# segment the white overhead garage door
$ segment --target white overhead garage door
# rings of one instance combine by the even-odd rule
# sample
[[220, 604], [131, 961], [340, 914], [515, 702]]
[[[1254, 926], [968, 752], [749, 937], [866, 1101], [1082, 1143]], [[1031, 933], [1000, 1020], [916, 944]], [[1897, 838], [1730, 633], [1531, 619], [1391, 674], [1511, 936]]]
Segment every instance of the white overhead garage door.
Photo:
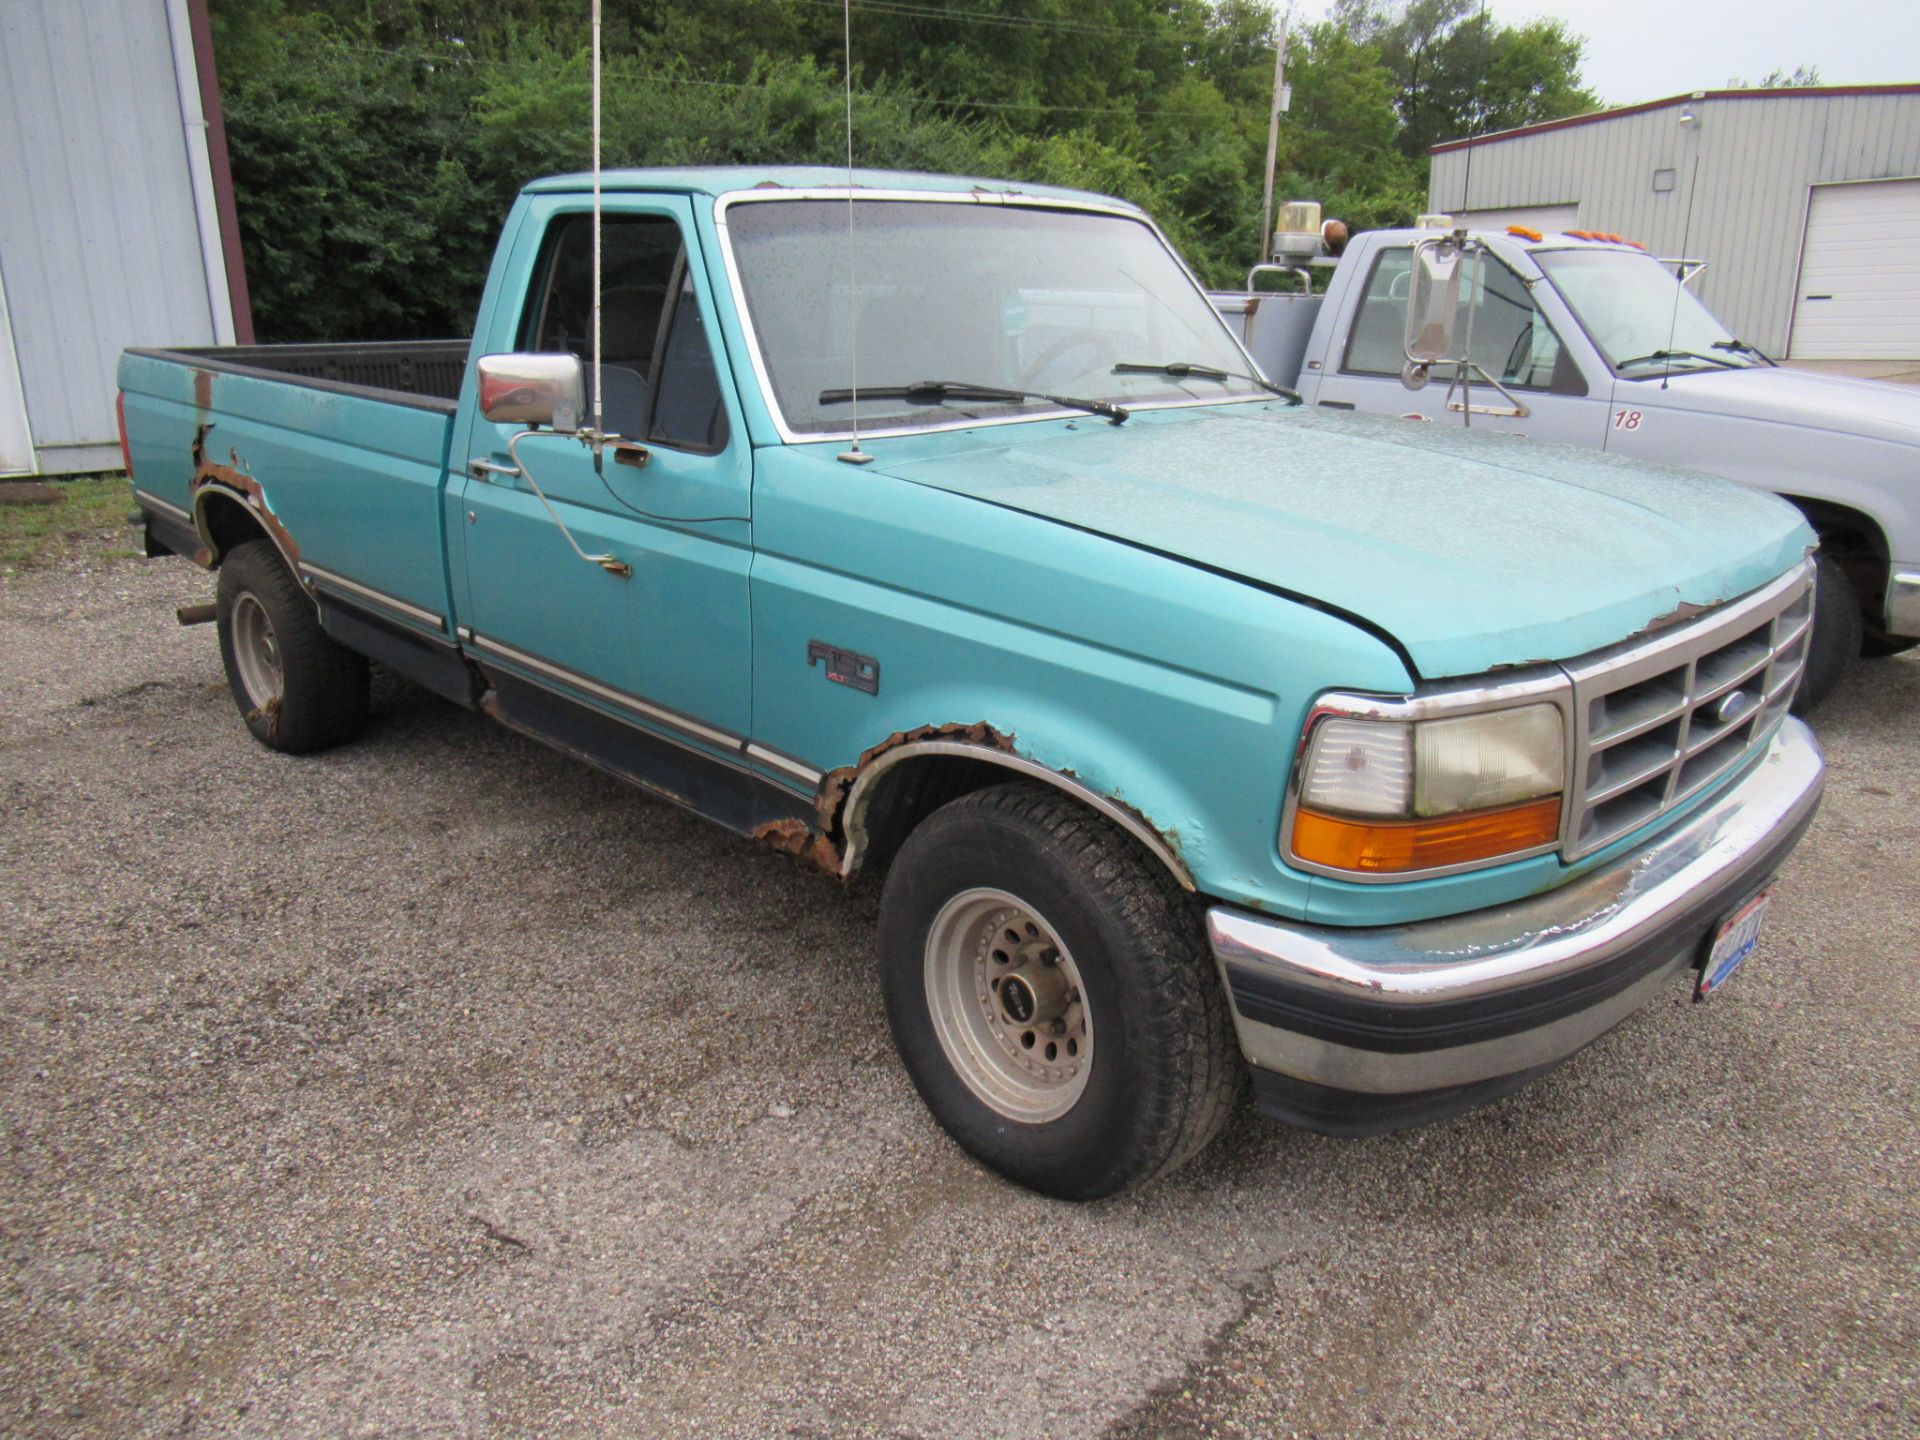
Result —
[[1510, 226], [1520, 226], [1546, 234], [1559, 233], [1578, 226], [1578, 203], [1461, 212], [1455, 216], [1457, 221], [1472, 229], [1499, 232]]
[[1789, 352], [1795, 359], [1920, 359], [1920, 178], [1817, 186], [1812, 189]]

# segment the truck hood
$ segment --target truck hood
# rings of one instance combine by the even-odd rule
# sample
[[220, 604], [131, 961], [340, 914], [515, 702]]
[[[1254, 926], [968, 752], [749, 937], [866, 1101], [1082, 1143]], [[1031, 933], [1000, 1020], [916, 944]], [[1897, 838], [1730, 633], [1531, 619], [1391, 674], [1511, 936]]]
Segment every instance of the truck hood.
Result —
[[1664, 391], [1658, 378], [1620, 383], [1616, 392], [1623, 404], [1644, 401], [1644, 409], [1662, 408], [1788, 424], [1805, 429], [1868, 437], [1897, 444], [1920, 446], [1920, 388], [1780, 367], [1715, 369], [1674, 375]]
[[1797, 563], [1814, 539], [1791, 506], [1736, 484], [1513, 437], [1375, 417], [1337, 416], [1274, 404], [1138, 412], [1121, 428], [1088, 421], [1001, 426], [966, 432], [971, 444], [956, 451], [954, 432], [875, 442], [877, 469], [901, 479], [1019, 510], [1180, 558], [1362, 619], [1395, 638], [1425, 678], [1474, 674], [1503, 666], [1575, 656], [1630, 637], [1684, 606], [1706, 606], [1751, 591]]

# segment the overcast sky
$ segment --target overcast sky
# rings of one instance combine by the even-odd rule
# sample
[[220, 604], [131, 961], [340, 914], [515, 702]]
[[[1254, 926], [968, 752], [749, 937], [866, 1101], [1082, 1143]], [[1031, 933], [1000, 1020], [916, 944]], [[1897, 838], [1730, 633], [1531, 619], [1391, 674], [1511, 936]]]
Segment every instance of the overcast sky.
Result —
[[[1589, 87], [1609, 104], [1625, 104], [1703, 89], [1723, 88], [1730, 78], [1756, 80], [1777, 68], [1817, 65], [1823, 83], [1833, 85], [1920, 82], [1920, 4], [1913, 0], [1489, 0], [1489, 10], [1502, 23], [1519, 23], [1535, 17], [1559, 18], [1586, 41], [1584, 75]], [[1329, 7], [1326, 0], [1295, 0], [1297, 14], [1308, 20], [1321, 18]]]

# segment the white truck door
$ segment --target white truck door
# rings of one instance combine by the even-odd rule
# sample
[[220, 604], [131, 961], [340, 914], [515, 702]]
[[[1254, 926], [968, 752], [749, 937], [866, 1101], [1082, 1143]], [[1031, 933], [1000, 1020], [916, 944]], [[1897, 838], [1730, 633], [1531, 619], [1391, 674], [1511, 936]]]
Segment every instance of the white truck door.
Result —
[[[1527, 283], [1497, 256], [1487, 255], [1476, 268], [1473, 298], [1464, 294], [1456, 334], [1467, 336], [1468, 304], [1475, 302], [1471, 354], [1483, 371], [1499, 379], [1528, 412], [1524, 417], [1472, 415], [1472, 427], [1595, 448], [1605, 445], [1609, 392], [1604, 388], [1592, 393], [1577, 359], [1537, 304]], [[1401, 382], [1406, 311], [1411, 272], [1411, 246], [1391, 244], [1376, 251], [1364, 283], [1352, 290], [1353, 302], [1333, 336], [1323, 363], [1316, 403], [1325, 408], [1414, 417], [1461, 427], [1467, 417], [1448, 408], [1449, 367], [1435, 366], [1430, 383], [1420, 391], [1408, 391]], [[1500, 406], [1506, 403], [1492, 386], [1474, 384], [1472, 403]]]

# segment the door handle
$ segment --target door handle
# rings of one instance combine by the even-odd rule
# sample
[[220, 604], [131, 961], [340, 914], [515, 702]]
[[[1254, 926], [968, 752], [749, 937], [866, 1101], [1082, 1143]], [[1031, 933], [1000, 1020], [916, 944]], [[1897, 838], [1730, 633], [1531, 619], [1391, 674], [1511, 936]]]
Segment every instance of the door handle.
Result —
[[473, 458], [468, 463], [468, 470], [476, 480], [492, 484], [493, 477], [508, 479], [518, 478], [523, 472], [518, 465], [504, 465], [481, 458]]

